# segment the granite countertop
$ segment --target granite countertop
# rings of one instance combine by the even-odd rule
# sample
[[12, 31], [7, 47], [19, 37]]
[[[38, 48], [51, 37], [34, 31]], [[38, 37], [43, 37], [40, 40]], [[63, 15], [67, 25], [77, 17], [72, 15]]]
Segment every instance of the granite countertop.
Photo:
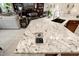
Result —
[[[43, 18], [41, 18], [36, 20], [32, 20], [29, 25], [26, 29], [24, 35], [23, 34], [23, 39], [21, 40], [20, 41], [17, 46], [15, 53], [45, 53], [43, 54], [48, 53], [60, 53], [63, 52], [61, 53], [66, 52], [70, 52], [68, 53], [75, 52], [79, 52], [79, 37], [78, 37], [66, 28], [61, 24], [59, 23], [49, 21], [52, 20], [46, 17]], [[43, 37], [44, 43], [39, 44], [35, 43], [35, 33], [39, 33], [37, 32], [42, 32], [43, 33]]]

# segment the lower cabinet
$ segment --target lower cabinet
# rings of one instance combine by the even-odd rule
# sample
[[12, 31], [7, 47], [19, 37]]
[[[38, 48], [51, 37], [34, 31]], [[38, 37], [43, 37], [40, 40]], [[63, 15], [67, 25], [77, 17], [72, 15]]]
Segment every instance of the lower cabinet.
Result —
[[45, 56], [79, 56], [79, 53], [56, 53], [54, 54], [45, 54]]

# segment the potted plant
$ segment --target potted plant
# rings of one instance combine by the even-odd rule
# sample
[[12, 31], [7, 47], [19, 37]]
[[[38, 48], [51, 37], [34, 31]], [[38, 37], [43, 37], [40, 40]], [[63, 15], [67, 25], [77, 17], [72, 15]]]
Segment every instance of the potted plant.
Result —
[[48, 7], [48, 17], [49, 19], [52, 15], [52, 10], [51, 12], [52, 7], [51, 3]]
[[48, 11], [48, 17], [49, 19], [52, 15], [51, 11], [49, 9]]
[[10, 8], [11, 4], [9, 3], [5, 3], [5, 7], [7, 11], [7, 15], [10, 16], [11, 14]]

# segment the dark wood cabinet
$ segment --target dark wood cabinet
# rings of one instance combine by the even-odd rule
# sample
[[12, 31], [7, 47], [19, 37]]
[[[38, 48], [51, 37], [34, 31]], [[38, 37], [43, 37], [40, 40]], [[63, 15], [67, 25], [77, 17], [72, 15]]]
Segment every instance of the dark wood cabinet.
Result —
[[12, 3], [13, 5], [14, 11], [17, 12], [19, 11], [18, 7], [23, 7], [24, 9], [24, 7], [23, 3]]
[[27, 21], [26, 17], [23, 17], [19, 20], [20, 24], [21, 29], [22, 28], [26, 28], [28, 25], [28, 19]]
[[[79, 56], [79, 53], [61, 53], [61, 56]], [[59, 53], [54, 53], [56, 54], [45, 54], [45, 56], [58, 56]]]
[[[20, 6], [24, 8], [22, 8], [22, 15], [29, 17], [29, 12], [30, 14], [34, 14], [34, 16], [40, 16], [43, 15], [43, 10], [44, 10], [44, 3], [33, 3], [34, 4], [30, 3], [30, 5], [28, 3], [13, 3], [13, 7], [15, 12], [17, 13], [19, 12], [18, 7], [20, 7]], [[31, 4], [32, 4], [32, 5]], [[31, 6], [30, 5], [31, 5]], [[36, 7], [35, 7], [36, 6]]]
[[39, 17], [40, 16], [43, 14], [44, 10], [44, 3], [37, 3], [37, 8], [36, 9]]
[[70, 31], [75, 32], [76, 29], [79, 23], [79, 21], [77, 20], [72, 20], [68, 21], [68, 23], [66, 25], [66, 29], [67, 27]]

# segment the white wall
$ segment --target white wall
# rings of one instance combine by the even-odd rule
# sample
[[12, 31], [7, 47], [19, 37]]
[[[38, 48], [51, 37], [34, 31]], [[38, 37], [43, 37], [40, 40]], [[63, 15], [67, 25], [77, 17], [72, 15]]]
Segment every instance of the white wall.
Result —
[[[60, 12], [64, 14], [67, 14], [69, 9], [70, 11], [70, 13], [73, 14], [79, 14], [79, 4], [77, 3], [75, 3], [73, 9], [72, 7], [73, 3], [69, 4], [69, 6], [71, 7], [67, 8], [68, 3], [60, 3], [58, 4], [59, 6]], [[55, 2], [55, 4], [53, 3], [45, 3], [44, 6], [44, 11], [47, 11], [50, 4], [51, 6], [52, 4], [52, 8], [51, 8], [53, 12], [55, 9], [57, 4]]]

